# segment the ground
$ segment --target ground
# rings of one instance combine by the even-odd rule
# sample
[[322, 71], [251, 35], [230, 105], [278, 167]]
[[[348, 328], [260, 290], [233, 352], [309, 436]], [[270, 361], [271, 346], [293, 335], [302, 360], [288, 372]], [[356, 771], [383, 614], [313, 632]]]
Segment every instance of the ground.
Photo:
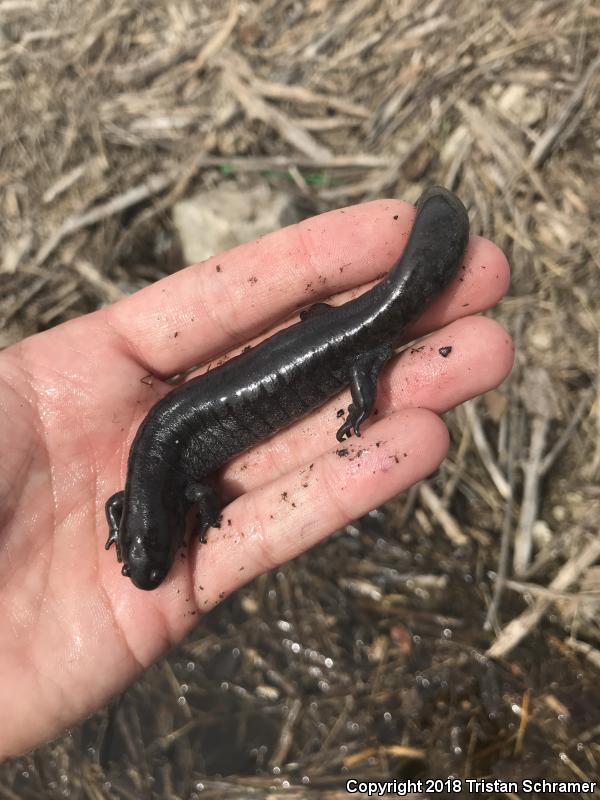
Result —
[[[414, 779], [434, 776], [593, 779], [600, 773], [598, 686], [600, 635], [597, 610], [600, 501], [599, 313], [598, 309], [600, 145], [598, 124], [599, 11], [592, 3], [545, 0], [538, 2], [339, 0], [173, 3], [162, 0], [78, 3], [61, 0], [0, 0], [0, 334], [2, 346], [96, 308], [181, 267], [183, 254], [171, 212], [178, 200], [223, 184], [246, 192], [260, 182], [289, 195], [300, 217], [384, 195], [415, 201], [426, 184], [441, 183], [457, 191], [471, 209], [472, 227], [504, 248], [513, 269], [512, 291], [493, 315], [512, 331], [518, 354], [513, 375], [500, 389], [448, 416], [453, 443], [449, 458], [431, 480], [357, 522], [298, 560], [253, 582], [200, 623], [188, 640], [109, 708], [53, 743], [0, 769], [1, 797], [278, 797], [342, 797], [346, 777]], [[534, 537], [533, 557], [515, 574], [513, 556], [528, 533]], [[457, 524], [469, 542], [458, 549], [450, 538]]]

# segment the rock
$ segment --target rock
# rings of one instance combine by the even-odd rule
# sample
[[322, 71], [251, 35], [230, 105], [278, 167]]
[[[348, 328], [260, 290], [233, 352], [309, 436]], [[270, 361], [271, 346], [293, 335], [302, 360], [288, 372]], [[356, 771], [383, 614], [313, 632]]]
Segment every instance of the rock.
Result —
[[240, 189], [226, 184], [181, 201], [176, 204], [173, 211], [173, 220], [180, 238], [186, 263], [196, 263], [218, 253], [300, 220], [289, 194], [274, 191], [266, 184], [259, 184], [250, 189]]
[[468, 144], [472, 137], [468, 128], [465, 124], [459, 124], [452, 132], [445, 141], [440, 154], [440, 161], [444, 164], [452, 162], [462, 151]]
[[554, 338], [551, 331], [547, 325], [547, 321], [545, 319], [543, 324], [531, 326], [528, 336], [528, 340], [535, 349], [541, 352], [551, 351], [555, 345]]
[[498, 108], [514, 123], [520, 127], [531, 127], [541, 120], [544, 115], [544, 107], [542, 99], [537, 95], [530, 93], [525, 85], [518, 84], [511, 84], [504, 91], [498, 101]]

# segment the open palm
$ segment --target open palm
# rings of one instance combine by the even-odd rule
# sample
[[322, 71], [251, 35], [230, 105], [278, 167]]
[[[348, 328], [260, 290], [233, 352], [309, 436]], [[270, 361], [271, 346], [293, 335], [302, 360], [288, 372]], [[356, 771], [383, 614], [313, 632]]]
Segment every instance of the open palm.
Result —
[[0, 707], [11, 722], [0, 729], [0, 758], [24, 751], [101, 706], [186, 633], [201, 614], [251, 577], [302, 552], [325, 536], [430, 473], [445, 456], [448, 434], [438, 414], [502, 381], [512, 364], [511, 340], [501, 327], [487, 318], [469, 316], [496, 303], [506, 291], [509, 267], [497, 247], [480, 238], [472, 238], [460, 276], [412, 328], [407, 339], [437, 331], [390, 363], [381, 379], [377, 410], [361, 439], [346, 443], [347, 457], [335, 440], [337, 410], [349, 404], [345, 394], [229, 464], [219, 479], [225, 505], [221, 529], [209, 531], [208, 545], [192, 544], [189, 557], [179, 558], [163, 584], [155, 592], [142, 592], [121, 575], [113, 553], [103, 550], [107, 534], [103, 503], [123, 485], [129, 445], [144, 414], [169, 387], [163, 379], [223, 353], [236, 351], [267, 327], [275, 327], [301, 306], [336, 293], [340, 303], [390, 268], [402, 248], [414, 214], [412, 207], [398, 201], [379, 201], [321, 215], [177, 273], [114, 305], [27, 339], [0, 354]]

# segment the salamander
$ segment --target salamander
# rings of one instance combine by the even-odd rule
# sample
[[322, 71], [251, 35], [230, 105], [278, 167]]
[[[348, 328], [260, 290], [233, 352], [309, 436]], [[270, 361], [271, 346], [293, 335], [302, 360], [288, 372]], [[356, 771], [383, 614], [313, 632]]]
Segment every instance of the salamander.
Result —
[[141, 589], [154, 590], [166, 577], [185, 534], [188, 512], [195, 506], [198, 513], [198, 533], [202, 542], [208, 529], [218, 524], [221, 507], [211, 476], [228, 460], [312, 411], [349, 385], [352, 399], [346, 418], [335, 436], [341, 441], [353, 432], [357, 437], [376, 400], [378, 374], [399, 344], [407, 326], [449, 285], [463, 259], [469, 236], [468, 214], [460, 200], [443, 187], [431, 187], [420, 197], [414, 223], [404, 251], [386, 277], [362, 295], [337, 307], [320, 302], [300, 313], [300, 321], [280, 331], [258, 345], [215, 368], [176, 387], [154, 405], [140, 425], [130, 449], [125, 489], [111, 496], [105, 505], [109, 531], [106, 549], [115, 543], [118, 561], [123, 563], [122, 573]]

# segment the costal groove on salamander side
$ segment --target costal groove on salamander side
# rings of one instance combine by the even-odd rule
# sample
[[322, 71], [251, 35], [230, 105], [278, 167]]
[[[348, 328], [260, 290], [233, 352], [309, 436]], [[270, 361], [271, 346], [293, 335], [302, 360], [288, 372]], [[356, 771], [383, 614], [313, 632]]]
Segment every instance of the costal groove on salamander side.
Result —
[[219, 518], [219, 502], [211, 481], [212, 474], [233, 456], [301, 417], [350, 385], [353, 402], [337, 438], [357, 430], [373, 409], [378, 373], [399, 343], [406, 327], [449, 284], [461, 263], [468, 242], [469, 226], [465, 207], [450, 191], [434, 186], [423, 194], [405, 250], [384, 280], [358, 298], [335, 308], [318, 303], [302, 320], [216, 368], [174, 389], [154, 406], [143, 421], [130, 450], [125, 490], [110, 497], [106, 507], [110, 530], [107, 546], [115, 542], [126, 573], [140, 589], [155, 589], [166, 576], [185, 531], [187, 513], [193, 504], [198, 508], [200, 535]]

